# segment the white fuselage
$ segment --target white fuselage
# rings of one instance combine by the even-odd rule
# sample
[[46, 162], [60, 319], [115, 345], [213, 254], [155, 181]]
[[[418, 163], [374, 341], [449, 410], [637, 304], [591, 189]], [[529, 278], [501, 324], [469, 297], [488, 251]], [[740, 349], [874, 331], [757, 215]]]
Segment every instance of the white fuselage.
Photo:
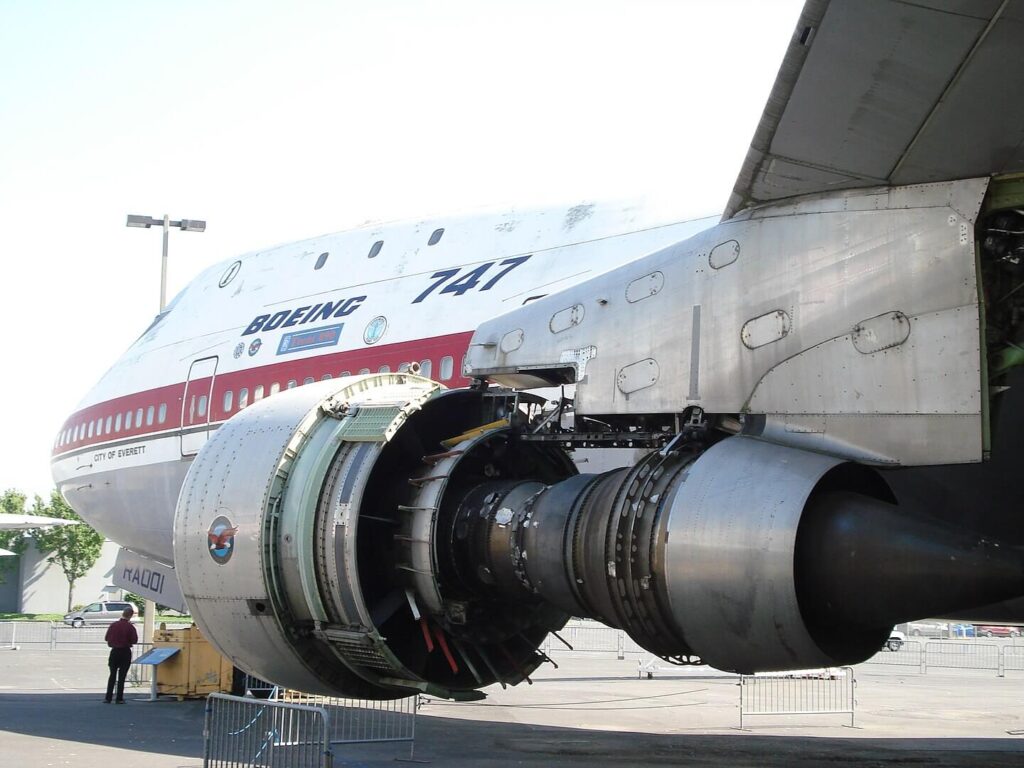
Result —
[[375, 226], [319, 237], [250, 254], [212, 266], [192, 281], [88, 393], [57, 435], [51, 463], [55, 482], [73, 508], [100, 531], [123, 546], [171, 565], [171, 535], [175, 505], [185, 473], [210, 431], [253, 402], [285, 389], [332, 377], [391, 370], [418, 363], [422, 373], [448, 386], [463, 386], [462, 362], [476, 324], [686, 238], [714, 224], [716, 219], [681, 221], [639, 207], [581, 205], [568, 208], [521, 211]]

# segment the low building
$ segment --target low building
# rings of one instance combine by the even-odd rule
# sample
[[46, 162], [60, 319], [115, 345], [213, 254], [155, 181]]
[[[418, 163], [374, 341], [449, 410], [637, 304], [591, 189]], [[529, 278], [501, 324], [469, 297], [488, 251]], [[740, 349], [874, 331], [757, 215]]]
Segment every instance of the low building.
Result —
[[[0, 612], [27, 613], [67, 613], [68, 582], [60, 568], [47, 560], [47, 555], [37, 549], [34, 541], [30, 540], [25, 553], [15, 557], [16, 563], [3, 574], [4, 583], [0, 585]], [[76, 582], [71, 605], [85, 604], [101, 599], [121, 596], [121, 590], [112, 585], [112, 575], [119, 546], [108, 539], [103, 545], [99, 559], [90, 571]]]

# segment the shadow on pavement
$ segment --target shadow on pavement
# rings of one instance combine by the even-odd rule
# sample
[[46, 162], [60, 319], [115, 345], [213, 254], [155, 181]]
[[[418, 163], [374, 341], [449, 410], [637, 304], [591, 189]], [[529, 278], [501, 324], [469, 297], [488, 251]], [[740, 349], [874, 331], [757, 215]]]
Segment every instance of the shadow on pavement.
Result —
[[[429, 716], [417, 718], [415, 758], [442, 766], [485, 768], [501, 766], [709, 766], [765, 768], [840, 764], [844, 766], [905, 766], [998, 768], [1024, 765], [1024, 739], [870, 739], [794, 736], [770, 736], [737, 731], [716, 735], [663, 735], [589, 730]], [[76, 693], [0, 693], [0, 730], [29, 736], [89, 744], [137, 752], [201, 759], [204, 702], [164, 699], [151, 703], [138, 696], [123, 706], [102, 704], [101, 695]], [[396, 757], [408, 755], [408, 744], [348, 745], [337, 747], [334, 766], [393, 766]], [[137, 764], [146, 764], [141, 755]]]
[[122, 706], [102, 703], [103, 693], [0, 693], [0, 730], [43, 738], [106, 746], [140, 752], [171, 754], [201, 758], [203, 753], [202, 727], [205, 702], [200, 700], [175, 701], [169, 698], [150, 703], [137, 694], [126, 692], [126, 704]]

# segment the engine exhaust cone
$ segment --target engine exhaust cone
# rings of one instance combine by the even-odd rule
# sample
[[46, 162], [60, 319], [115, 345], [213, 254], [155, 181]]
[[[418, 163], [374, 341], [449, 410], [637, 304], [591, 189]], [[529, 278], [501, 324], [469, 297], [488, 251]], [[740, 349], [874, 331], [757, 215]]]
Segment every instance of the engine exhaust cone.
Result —
[[850, 629], [887, 629], [900, 622], [948, 614], [1024, 595], [1024, 553], [1018, 548], [1003, 545], [971, 530], [955, 529], [943, 523], [909, 515], [899, 507], [870, 497], [846, 492], [829, 492], [812, 499], [801, 521], [795, 554], [799, 604], [807, 622], [819, 640], [838, 637]]

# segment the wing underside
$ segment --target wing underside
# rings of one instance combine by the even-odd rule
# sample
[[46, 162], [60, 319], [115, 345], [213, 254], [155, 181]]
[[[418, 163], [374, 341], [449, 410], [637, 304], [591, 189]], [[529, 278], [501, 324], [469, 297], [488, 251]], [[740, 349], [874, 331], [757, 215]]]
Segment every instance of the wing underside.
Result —
[[807, 0], [723, 217], [728, 218], [744, 208], [799, 195], [868, 186], [913, 184], [1024, 171], [1024, 0]]

